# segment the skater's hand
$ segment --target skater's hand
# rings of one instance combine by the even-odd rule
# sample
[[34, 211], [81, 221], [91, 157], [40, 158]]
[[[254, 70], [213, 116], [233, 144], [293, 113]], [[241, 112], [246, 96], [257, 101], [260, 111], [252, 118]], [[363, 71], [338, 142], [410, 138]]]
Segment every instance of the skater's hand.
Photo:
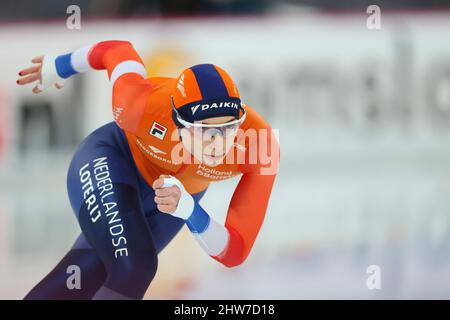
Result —
[[164, 187], [164, 178], [171, 178], [167, 175], [160, 175], [158, 179], [155, 180], [152, 187], [155, 191], [156, 196], [155, 196], [154, 200], [157, 205], [158, 210], [164, 213], [172, 214], [176, 211], [179, 201], [181, 197], [181, 190], [177, 185], [173, 185], [169, 187]]
[[[32, 59], [32, 63], [36, 64], [32, 66], [25, 69], [22, 69], [18, 74], [20, 78], [17, 80], [17, 84], [22, 85], [28, 84], [37, 81], [41, 81], [41, 72], [42, 66], [43, 56], [37, 56]], [[42, 91], [40, 90], [39, 90], [37, 85], [33, 87], [32, 92], [34, 93], [38, 93]]]
[[20, 70], [18, 74], [20, 78], [15, 82], [19, 85], [24, 85], [37, 82], [31, 91], [36, 94], [41, 92], [49, 86], [54, 85], [57, 89], [61, 89], [63, 86], [63, 79], [61, 79], [57, 76], [55, 67], [51, 65], [55, 63], [51, 56], [46, 56], [47, 58], [46, 67], [48, 63], [49, 68], [45, 68], [46, 74], [43, 80], [43, 75], [42, 73], [44, 61], [44, 56], [35, 56], [31, 61], [34, 65], [29, 67], [25, 69]]

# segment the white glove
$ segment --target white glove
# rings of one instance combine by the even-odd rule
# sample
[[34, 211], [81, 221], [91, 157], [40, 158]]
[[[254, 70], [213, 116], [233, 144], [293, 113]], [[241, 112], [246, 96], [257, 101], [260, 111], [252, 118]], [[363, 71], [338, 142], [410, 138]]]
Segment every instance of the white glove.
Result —
[[182, 183], [176, 178], [171, 176], [170, 178], [164, 178], [164, 182], [163, 187], [170, 187], [176, 185], [180, 189], [181, 195], [180, 199], [178, 203], [177, 208], [172, 215], [182, 219], [186, 220], [190, 217], [193, 212], [194, 208], [194, 200], [192, 196], [186, 191]]
[[51, 86], [56, 85], [59, 87], [63, 87], [65, 79], [60, 77], [57, 72], [56, 67], [55, 60], [56, 62], [57, 55], [50, 54], [44, 56], [42, 63], [41, 72], [41, 82], [37, 85], [38, 89], [42, 91], [46, 89]]

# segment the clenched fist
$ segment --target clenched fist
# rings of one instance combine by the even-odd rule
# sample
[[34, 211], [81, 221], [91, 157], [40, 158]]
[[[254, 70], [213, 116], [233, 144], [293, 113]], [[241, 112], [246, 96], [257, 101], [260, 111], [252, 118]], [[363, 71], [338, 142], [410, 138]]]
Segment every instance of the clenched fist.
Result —
[[155, 191], [155, 196], [154, 200], [157, 205], [158, 210], [164, 213], [173, 214], [176, 210], [181, 197], [181, 190], [177, 185], [173, 185], [169, 187], [164, 187], [164, 180], [171, 177], [167, 175], [160, 175], [158, 179], [155, 180], [152, 186]]

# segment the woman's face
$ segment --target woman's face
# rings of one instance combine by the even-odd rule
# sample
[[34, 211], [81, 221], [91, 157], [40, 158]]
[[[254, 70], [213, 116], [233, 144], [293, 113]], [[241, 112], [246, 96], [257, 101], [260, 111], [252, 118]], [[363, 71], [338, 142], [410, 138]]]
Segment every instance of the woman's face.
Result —
[[[221, 163], [224, 157], [232, 147], [236, 133], [236, 131], [224, 131], [217, 128], [197, 128], [192, 127], [190, 128], [182, 128], [180, 133], [182, 137], [183, 145], [197, 160], [210, 166], [215, 166]], [[231, 116], [225, 116], [221, 117], [215, 117], [202, 120], [202, 124], [215, 125], [223, 124], [235, 120], [235, 118]]]

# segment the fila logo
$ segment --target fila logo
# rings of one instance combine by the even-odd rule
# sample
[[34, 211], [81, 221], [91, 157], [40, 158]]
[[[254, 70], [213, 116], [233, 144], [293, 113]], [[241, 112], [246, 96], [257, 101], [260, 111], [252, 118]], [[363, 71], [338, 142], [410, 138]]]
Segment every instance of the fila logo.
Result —
[[215, 103], [211, 104], [199, 104], [191, 107], [192, 114], [194, 115], [199, 108], [201, 107], [201, 110], [204, 111], [211, 108], [232, 108], [237, 109], [239, 108], [237, 103], [229, 102], [220, 102], [219, 104]]
[[166, 154], [167, 153], [151, 145], [149, 145], [149, 148], [156, 154], [160, 154], [158, 153], [162, 154]]
[[167, 130], [167, 128], [160, 124], [155, 121], [156, 122], [153, 122], [152, 126], [149, 132], [151, 135], [161, 140], [163, 140], [166, 134]]
[[183, 96], [183, 97], [187, 97], [186, 96], [184, 85], [184, 74], [182, 74], [179, 81], [177, 85], [178, 90], [180, 91]]

